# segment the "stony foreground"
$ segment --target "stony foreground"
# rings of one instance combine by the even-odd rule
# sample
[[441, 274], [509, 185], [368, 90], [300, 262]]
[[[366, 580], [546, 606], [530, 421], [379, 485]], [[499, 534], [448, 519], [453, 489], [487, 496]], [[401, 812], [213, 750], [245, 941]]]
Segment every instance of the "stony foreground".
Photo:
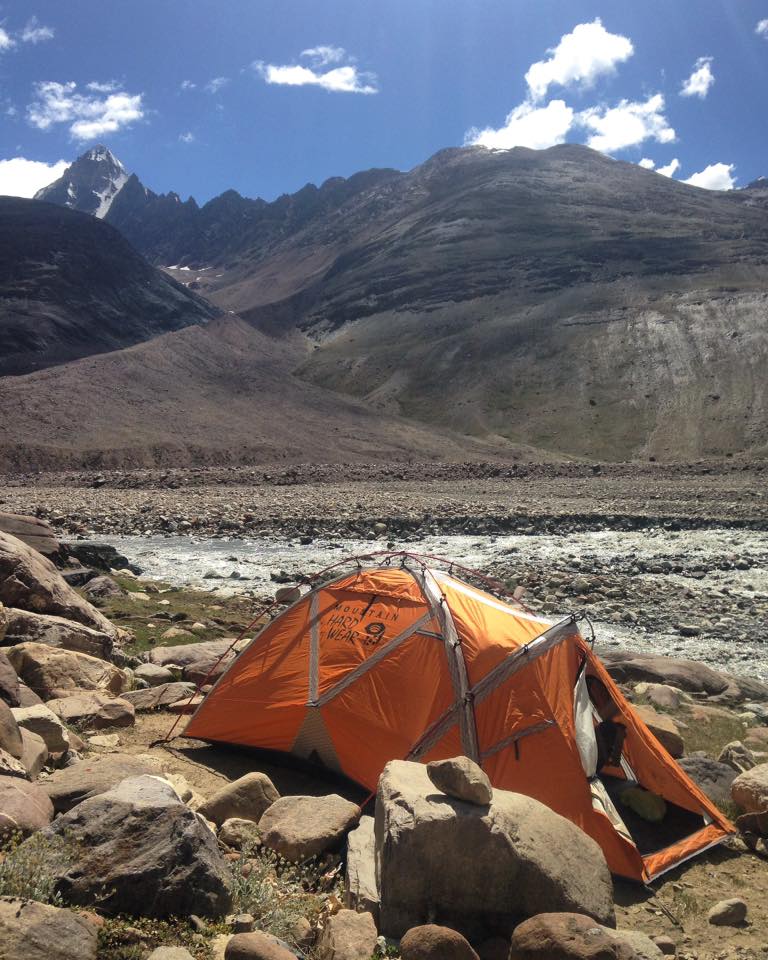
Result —
[[[216, 597], [197, 597], [196, 621], [174, 609], [173, 594], [130, 573], [84, 567], [84, 562], [109, 566], [102, 553], [67, 559], [38, 522], [16, 520], [15, 535], [0, 531], [0, 838], [0, 938], [3, 960], [214, 957], [288, 959], [302, 954], [322, 960], [364, 960], [383, 951], [411, 960], [452, 957], [633, 960], [675, 953], [683, 960], [759, 959], [768, 955], [767, 880], [764, 839], [768, 825], [768, 686], [746, 676], [729, 676], [696, 662], [610, 651], [605, 660], [651, 731], [710, 797], [739, 822], [740, 837], [675, 871], [651, 892], [611, 880], [600, 848], [571, 823], [529, 797], [493, 789], [482, 771], [462, 757], [431, 766], [394, 761], [382, 773], [375, 802], [363, 811], [356, 789], [252, 754], [218, 749], [182, 739], [158, 744], [197, 693], [236, 653], [223, 625], [240, 607], [224, 607]], [[135, 633], [131, 614], [117, 626], [102, 611], [153, 603], [162, 631]], [[22, 538], [26, 537], [65, 566], [58, 568]]]

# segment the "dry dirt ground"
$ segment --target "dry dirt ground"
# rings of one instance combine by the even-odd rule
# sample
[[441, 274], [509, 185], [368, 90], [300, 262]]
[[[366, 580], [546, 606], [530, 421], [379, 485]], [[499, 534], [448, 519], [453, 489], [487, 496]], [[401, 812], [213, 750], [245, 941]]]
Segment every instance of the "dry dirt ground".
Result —
[[[762, 852], [752, 853], [738, 840], [708, 852], [664, 876], [649, 888], [618, 880], [615, 887], [618, 926], [642, 931], [652, 936], [666, 934], [678, 945], [678, 956], [708, 960], [731, 958], [763, 960], [768, 956], [768, 857]], [[118, 731], [121, 751], [154, 756], [167, 772], [182, 774], [194, 789], [208, 796], [225, 782], [255, 769], [268, 774], [282, 794], [318, 794], [337, 792], [356, 802], [364, 801], [364, 792], [352, 784], [297, 768], [279, 756], [268, 756], [257, 752], [212, 746], [180, 737], [165, 745], [149, 745], [167, 735], [176, 718], [166, 713], [141, 714], [135, 727]], [[743, 898], [749, 906], [748, 923], [742, 928], [712, 926], [706, 919], [707, 910], [717, 901], [736, 896]], [[183, 717], [175, 731], [183, 731], [185, 722]]]

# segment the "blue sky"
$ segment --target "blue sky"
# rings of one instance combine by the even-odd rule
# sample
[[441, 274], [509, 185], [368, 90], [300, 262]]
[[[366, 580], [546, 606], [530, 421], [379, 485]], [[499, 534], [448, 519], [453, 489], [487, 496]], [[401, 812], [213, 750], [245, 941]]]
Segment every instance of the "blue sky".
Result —
[[376, 166], [411, 168], [441, 148], [475, 140], [492, 147], [541, 146], [564, 140], [591, 144], [616, 157], [662, 168], [666, 173], [710, 187], [741, 185], [768, 172], [768, 0], [444, 0], [34, 0], [0, 0], [0, 192], [24, 193], [59, 171], [51, 164], [72, 159], [96, 142], [103, 142], [151, 188], [206, 200], [228, 188], [268, 199], [315, 181]]

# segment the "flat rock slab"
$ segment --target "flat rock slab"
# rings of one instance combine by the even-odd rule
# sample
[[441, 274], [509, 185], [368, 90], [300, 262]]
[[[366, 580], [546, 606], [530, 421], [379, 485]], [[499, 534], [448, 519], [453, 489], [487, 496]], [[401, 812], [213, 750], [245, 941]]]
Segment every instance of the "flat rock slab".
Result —
[[259, 822], [263, 844], [288, 860], [300, 862], [340, 847], [347, 833], [356, 826], [360, 816], [360, 808], [337, 794], [321, 797], [299, 796], [282, 797], [274, 802], [264, 813]]
[[146, 775], [126, 779], [105, 793], [89, 798], [55, 820], [45, 832], [49, 835], [63, 837], [71, 844], [72, 861], [56, 873], [57, 886], [66, 902], [86, 906], [97, 904], [105, 912], [151, 917], [185, 916], [190, 915], [220, 917], [230, 910], [232, 877], [213, 834], [200, 817], [182, 802], [171, 785], [159, 777]]
[[195, 688], [194, 684], [178, 681], [179, 682], [166, 683], [144, 689], [125, 692], [121, 697], [133, 705], [134, 709], [139, 712], [166, 708], [185, 700], [189, 700], [195, 693]]
[[88, 692], [51, 700], [45, 705], [67, 724], [81, 727], [85, 729], [101, 729], [107, 727], [127, 727], [135, 724], [135, 709], [131, 703], [121, 698], [110, 697], [96, 692]]
[[24, 610], [8, 609], [5, 644], [9, 646], [27, 642], [34, 642], [83, 653], [102, 659], [109, 659], [113, 654], [115, 647], [115, 637], [109, 633], [60, 616], [32, 612]]
[[163, 666], [170, 664], [174, 664], [183, 668], [203, 660], [213, 660], [226, 653], [234, 643], [233, 638], [216, 640], [168, 646], [159, 646], [152, 649], [148, 655], [148, 662]]
[[12, 535], [36, 551], [49, 558], [58, 556], [61, 551], [61, 546], [52, 527], [47, 521], [31, 516], [0, 512], [0, 532]]
[[8, 649], [8, 658], [19, 676], [32, 690], [45, 700], [64, 697], [83, 690], [96, 690], [118, 695], [127, 689], [129, 682], [127, 673], [113, 664], [101, 659], [75, 651], [55, 648], [42, 643], [24, 642]]
[[56, 771], [41, 785], [51, 800], [57, 813], [67, 811], [83, 801], [106, 792], [127, 778], [147, 774], [156, 775], [160, 773], [160, 766], [141, 758], [126, 754], [109, 754], [81, 761], [71, 766]]
[[0, 898], [0, 942], [3, 960], [96, 960], [98, 928], [83, 916], [70, 910], [18, 899]]
[[719, 761], [707, 757], [703, 757], [695, 756], [684, 757], [678, 760], [679, 765], [693, 781], [709, 798], [714, 803], [720, 805], [729, 801], [731, 786], [737, 774], [733, 768]]

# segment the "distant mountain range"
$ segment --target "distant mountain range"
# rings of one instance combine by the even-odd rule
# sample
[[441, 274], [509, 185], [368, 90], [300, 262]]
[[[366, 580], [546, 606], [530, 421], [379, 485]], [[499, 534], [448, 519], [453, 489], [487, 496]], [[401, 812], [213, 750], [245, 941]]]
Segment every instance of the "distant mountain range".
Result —
[[476, 147], [444, 150], [409, 172], [374, 170], [312, 186], [269, 203], [228, 192], [200, 207], [193, 201], [151, 192], [102, 146], [90, 151], [38, 197], [102, 216], [155, 265], [267, 336], [292, 380], [353, 397], [383, 418], [403, 416], [438, 430], [503, 449], [538, 449], [562, 455], [618, 460], [653, 457], [667, 460], [768, 453], [768, 400], [764, 372], [768, 359], [768, 187], [762, 179], [731, 193], [704, 191], [578, 146], [565, 145], [545, 150], [490, 151]]

